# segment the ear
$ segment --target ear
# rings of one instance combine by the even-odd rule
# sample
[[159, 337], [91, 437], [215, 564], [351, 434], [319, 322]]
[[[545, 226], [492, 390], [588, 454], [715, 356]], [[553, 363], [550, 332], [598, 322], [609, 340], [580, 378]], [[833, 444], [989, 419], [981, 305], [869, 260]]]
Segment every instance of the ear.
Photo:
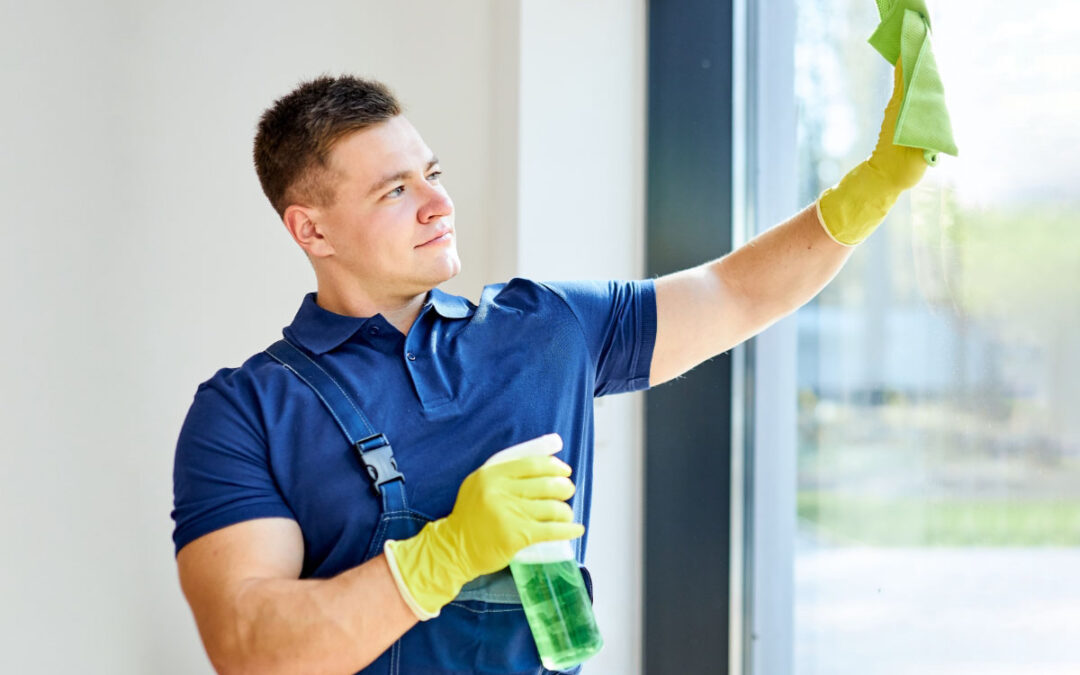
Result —
[[288, 206], [282, 216], [283, 223], [297, 244], [311, 257], [316, 258], [327, 257], [334, 253], [333, 247], [325, 237], [319, 223], [320, 209], [295, 204]]

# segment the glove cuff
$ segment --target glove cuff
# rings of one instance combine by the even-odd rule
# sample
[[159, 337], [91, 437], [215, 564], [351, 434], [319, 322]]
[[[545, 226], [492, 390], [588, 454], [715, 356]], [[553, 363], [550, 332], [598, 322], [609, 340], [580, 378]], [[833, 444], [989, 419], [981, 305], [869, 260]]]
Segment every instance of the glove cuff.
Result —
[[426, 621], [438, 617], [441, 611], [441, 607], [435, 611], [431, 612], [423, 608], [416, 599], [402, 576], [397, 560], [395, 548], [400, 542], [389, 540], [384, 544], [384, 554], [392, 576], [402, 598], [414, 615], [420, 621]]
[[817, 211], [820, 223], [833, 240], [845, 246], [853, 246], [865, 240], [882, 222], [903, 190], [898, 188], [869, 161], [864, 161], [844, 176], [838, 184], [824, 191], [817, 201]]
[[417, 535], [404, 540], [388, 541], [384, 548], [393, 575], [406, 602], [415, 604], [414, 614], [423, 621], [438, 616], [442, 607], [450, 602], [457, 596], [464, 584], [473, 577], [461, 569], [455, 555], [455, 549], [460, 547], [460, 543], [447, 519], [443, 518], [426, 524]]
[[822, 194], [815, 203], [816, 214], [819, 223], [827, 235], [836, 243], [844, 247], [853, 248], [858, 244], [856, 243], [847, 243], [839, 240], [826, 224], [821, 208], [821, 196], [825, 196], [823, 192]]

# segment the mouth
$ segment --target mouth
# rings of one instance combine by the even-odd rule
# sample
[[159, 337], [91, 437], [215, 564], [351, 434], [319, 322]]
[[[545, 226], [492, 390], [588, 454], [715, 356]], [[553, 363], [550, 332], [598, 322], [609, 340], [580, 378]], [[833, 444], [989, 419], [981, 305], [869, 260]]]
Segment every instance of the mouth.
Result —
[[415, 248], [419, 248], [444, 244], [451, 242], [453, 237], [453, 231], [449, 229], [442, 231], [434, 237], [415, 247]]

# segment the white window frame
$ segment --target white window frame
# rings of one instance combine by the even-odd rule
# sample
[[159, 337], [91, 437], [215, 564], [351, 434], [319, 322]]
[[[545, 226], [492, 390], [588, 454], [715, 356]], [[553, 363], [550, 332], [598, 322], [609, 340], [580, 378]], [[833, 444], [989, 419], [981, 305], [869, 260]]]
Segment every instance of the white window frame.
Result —
[[[796, 527], [796, 368], [797, 324], [791, 316], [733, 351], [732, 394], [731, 584], [729, 673], [743, 675], [791, 675], [794, 671], [794, 550]], [[792, 216], [803, 205], [797, 204], [796, 159], [796, 115], [794, 85], [795, 6], [792, 0], [735, 0], [733, 10], [733, 248], [743, 244], [756, 234]]]

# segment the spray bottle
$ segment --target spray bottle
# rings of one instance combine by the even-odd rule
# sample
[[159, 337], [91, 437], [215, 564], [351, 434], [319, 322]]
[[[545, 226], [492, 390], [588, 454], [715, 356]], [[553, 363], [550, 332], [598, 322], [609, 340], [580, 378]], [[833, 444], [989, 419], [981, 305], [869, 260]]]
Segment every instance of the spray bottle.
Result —
[[[581, 571], [577, 563], [570, 540], [537, 543], [519, 551], [509, 564], [526, 616], [544, 667], [550, 670], [563, 670], [573, 667], [599, 652], [603, 645]], [[543, 446], [530, 443], [511, 447], [492, 456], [485, 464], [494, 464], [533, 455], [548, 454]], [[558, 435], [551, 434], [551, 440], [561, 448], [562, 442]]]

